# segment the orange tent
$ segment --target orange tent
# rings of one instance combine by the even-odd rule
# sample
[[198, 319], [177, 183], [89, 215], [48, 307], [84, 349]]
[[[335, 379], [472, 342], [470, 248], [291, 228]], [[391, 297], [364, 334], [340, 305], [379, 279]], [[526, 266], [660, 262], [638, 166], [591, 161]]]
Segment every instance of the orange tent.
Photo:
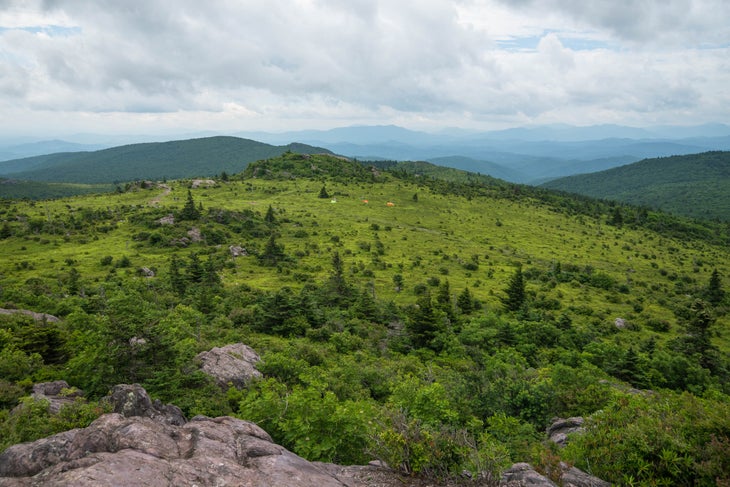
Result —
[[388, 201], [386, 204], [386, 206], [390, 207], [394, 207], [396, 205], [392, 202]]

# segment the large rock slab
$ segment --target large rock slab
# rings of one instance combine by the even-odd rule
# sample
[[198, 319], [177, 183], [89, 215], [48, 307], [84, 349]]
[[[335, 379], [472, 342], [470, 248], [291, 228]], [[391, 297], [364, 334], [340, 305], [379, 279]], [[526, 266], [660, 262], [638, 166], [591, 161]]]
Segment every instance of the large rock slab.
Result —
[[256, 364], [260, 361], [260, 357], [253, 349], [242, 343], [237, 343], [211, 349], [206, 352], [202, 352], [196, 356], [196, 360], [201, 364], [202, 371], [215, 379], [216, 383], [224, 389], [232, 386], [243, 389], [253, 378], [262, 377], [261, 372], [256, 369]]

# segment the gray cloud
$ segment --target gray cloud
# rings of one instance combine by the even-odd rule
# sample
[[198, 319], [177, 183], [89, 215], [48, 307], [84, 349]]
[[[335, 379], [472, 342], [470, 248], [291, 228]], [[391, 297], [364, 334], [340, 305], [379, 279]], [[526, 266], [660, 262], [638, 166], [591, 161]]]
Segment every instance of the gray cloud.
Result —
[[[99, 120], [102, 114], [129, 113], [125, 117], [147, 123], [134, 115], [150, 113], [156, 125], [209, 123], [231, 128], [259, 124], [301, 124], [319, 120], [323, 126], [363, 122], [413, 121], [433, 125], [481, 123], [490, 119], [498, 123], [561, 121], [572, 123], [599, 123], [605, 116], [637, 124], [649, 119], [671, 123], [672, 111], [680, 110], [700, 122], [721, 112], [716, 103], [727, 103], [727, 48], [695, 49], [730, 42], [728, 29], [720, 23], [730, 16], [723, 0], [658, 2], [619, 0], [615, 2], [472, 0], [342, 1], [336, 0], [241, 2], [182, 0], [93, 0], [45, 0], [35, 3], [0, 0], [0, 6], [13, 17], [0, 15], [0, 108], [24, 120], [33, 118], [32, 111], [69, 115], [85, 114], [86, 119]], [[489, 28], [463, 22], [464, 12], [473, 12], [475, 22], [480, 15], [507, 13], [531, 28], [542, 25], [545, 31], [535, 50], [500, 50]], [[562, 39], [592, 32], [620, 43], [619, 50], [598, 49], [574, 51]], [[63, 25], [64, 31], [24, 29], [20, 17], [30, 26]]]

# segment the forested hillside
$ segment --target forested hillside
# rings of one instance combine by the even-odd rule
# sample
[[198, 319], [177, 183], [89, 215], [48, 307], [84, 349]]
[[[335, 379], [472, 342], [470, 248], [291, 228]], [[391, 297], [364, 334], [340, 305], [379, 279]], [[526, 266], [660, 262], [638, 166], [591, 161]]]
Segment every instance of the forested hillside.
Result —
[[[376, 457], [406, 474], [467, 480], [464, 470], [494, 478], [515, 461], [528, 461], [549, 475], [561, 459], [610, 482], [627, 485], [719, 485], [730, 481], [730, 347], [728, 226], [698, 222], [640, 208], [609, 204], [418, 164], [362, 164], [331, 156], [285, 152], [203, 185], [189, 180], [126, 187], [123, 192], [40, 202], [3, 201], [0, 210], [0, 307], [10, 311], [0, 317], [0, 448], [87, 423], [105, 410], [97, 401], [113, 384], [138, 382], [162, 402], [178, 404], [188, 417], [230, 415], [257, 422], [281, 444], [309, 460], [362, 464]], [[244, 389], [221, 390], [194, 362], [196, 353], [240, 341], [259, 352], [263, 377]], [[32, 383], [60, 378], [87, 392], [90, 404], [75, 403], [55, 417], [27, 396]], [[554, 417], [584, 416], [586, 429], [562, 449], [545, 441], [545, 430]], [[11, 312], [20, 309], [58, 316], [59, 322]]]
[[242, 138], [218, 136], [214, 137], [155, 143], [134, 144], [90, 152], [60, 153], [0, 162], [0, 175], [11, 175], [15, 179], [49, 182], [84, 183], [111, 183], [135, 181], [148, 179], [159, 180], [218, 175], [224, 172], [235, 173], [243, 170], [248, 163], [264, 158], [277, 156], [289, 150], [294, 150], [300, 153], [331, 153], [327, 150], [296, 143], [283, 146], [275, 146]]
[[730, 221], [730, 152], [715, 151], [698, 154], [649, 159], [601, 172], [567, 177], [551, 181], [542, 185], [544, 187], [577, 193], [597, 198], [609, 199], [631, 204], [660, 209], [676, 214], [697, 218]]

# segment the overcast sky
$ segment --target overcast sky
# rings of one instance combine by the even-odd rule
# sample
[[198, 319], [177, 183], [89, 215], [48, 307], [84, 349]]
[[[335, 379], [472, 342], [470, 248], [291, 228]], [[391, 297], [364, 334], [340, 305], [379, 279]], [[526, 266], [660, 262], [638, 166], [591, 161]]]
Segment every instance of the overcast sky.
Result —
[[730, 0], [87, 0], [0, 0], [0, 136], [20, 134], [60, 135], [73, 132], [138, 133], [257, 130], [274, 131], [354, 125], [394, 124], [422, 130], [456, 127], [487, 129], [536, 124], [563, 123], [579, 125], [613, 123], [637, 126], [660, 124], [683, 125], [730, 121]]

